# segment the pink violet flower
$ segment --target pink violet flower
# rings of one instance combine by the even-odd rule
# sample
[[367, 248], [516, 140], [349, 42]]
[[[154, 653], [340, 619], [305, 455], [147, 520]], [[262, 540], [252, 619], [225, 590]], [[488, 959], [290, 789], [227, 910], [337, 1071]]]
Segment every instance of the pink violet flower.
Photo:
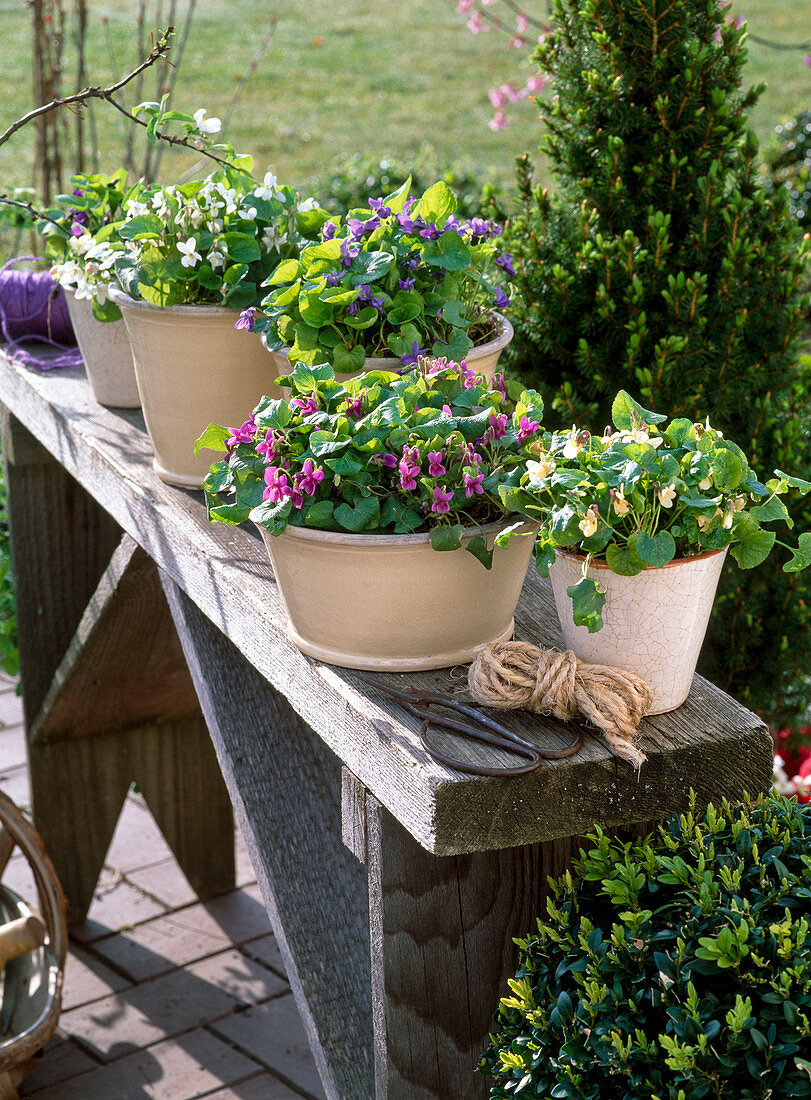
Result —
[[466, 499], [474, 495], [484, 493], [482, 485], [484, 478], [484, 474], [480, 473], [472, 475], [465, 471], [463, 476], [464, 478], [464, 488]]
[[447, 404], [442, 405], [442, 413], [449, 416], [454, 416], [451, 407]]
[[538, 421], [534, 420], [530, 421], [527, 416], [523, 416], [520, 421], [517, 440], [520, 444], [527, 438], [538, 431], [540, 426]]
[[494, 132], [500, 131], [508, 126], [509, 122], [509, 118], [503, 110], [497, 109], [495, 112], [494, 117], [488, 123], [489, 128]]
[[420, 471], [419, 458], [419, 452], [417, 446], [410, 448], [404, 444], [402, 457], [398, 463], [400, 474], [400, 487], [406, 491], [413, 491], [417, 486], [415, 478]]
[[305, 399], [294, 398], [291, 403], [300, 409], [302, 416], [307, 416], [319, 411], [319, 407], [316, 395], [311, 395]]
[[507, 434], [507, 430], [508, 418], [506, 414], [501, 414], [491, 413], [489, 420], [489, 425], [485, 432], [484, 438], [484, 442], [489, 442], [497, 440], [503, 437]]
[[229, 437], [226, 441], [226, 447], [229, 451], [239, 444], [248, 443], [252, 442], [256, 427], [253, 418], [248, 418], [239, 428], [233, 429], [229, 429], [231, 433]]
[[442, 451], [436, 451], [434, 452], [428, 452], [429, 469], [428, 472], [430, 477], [438, 477], [446, 474], [446, 469], [443, 463], [444, 456]]
[[438, 514], [447, 514], [450, 510], [450, 504], [454, 495], [452, 491], [447, 491], [446, 487], [442, 486], [438, 486], [433, 489], [433, 501], [431, 505], [431, 512]]
[[256, 444], [256, 449], [257, 453], [263, 455], [267, 463], [273, 463], [277, 460], [276, 443], [273, 429], [268, 429], [264, 439]]
[[363, 392], [353, 399], [347, 398], [347, 406], [345, 411], [347, 416], [353, 419], [360, 419], [363, 415]]
[[298, 487], [305, 495], [313, 495], [319, 485], [324, 479], [324, 471], [319, 468], [309, 458], [304, 461], [301, 474], [298, 477]]
[[290, 490], [287, 481], [287, 475], [277, 467], [269, 466], [265, 471], [264, 478], [266, 485], [263, 495], [263, 499], [271, 501], [273, 503], [278, 503], [284, 499]]

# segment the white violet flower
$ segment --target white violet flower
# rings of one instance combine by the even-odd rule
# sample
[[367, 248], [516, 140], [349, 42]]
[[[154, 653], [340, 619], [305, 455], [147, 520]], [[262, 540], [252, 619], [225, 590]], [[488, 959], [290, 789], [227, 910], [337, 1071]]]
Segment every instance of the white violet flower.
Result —
[[254, 193], [256, 197], [266, 201], [274, 199], [282, 200], [284, 196], [282, 192], [278, 190], [278, 180], [276, 176], [273, 172], [269, 171], [265, 174], [262, 185], [254, 189]]
[[182, 266], [190, 268], [196, 266], [197, 262], [201, 261], [202, 257], [200, 253], [196, 251], [197, 242], [195, 237], [191, 236], [186, 242], [178, 241], [176, 248], [181, 252], [182, 256], [181, 262]]
[[667, 508], [671, 508], [676, 498], [676, 490], [674, 486], [671, 485], [663, 487], [659, 487], [657, 490], [657, 496], [662, 507]]

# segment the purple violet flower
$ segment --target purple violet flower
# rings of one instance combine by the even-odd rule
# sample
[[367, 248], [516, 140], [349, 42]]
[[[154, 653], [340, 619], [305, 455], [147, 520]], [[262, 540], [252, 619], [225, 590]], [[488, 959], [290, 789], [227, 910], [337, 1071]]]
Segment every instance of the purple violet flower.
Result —
[[358, 288], [358, 300], [362, 302], [369, 302], [372, 297], [372, 291], [369, 284], [361, 284]]
[[436, 477], [445, 475], [447, 471], [443, 463], [444, 454], [441, 450], [428, 452], [427, 456], [429, 463], [429, 468], [428, 473], [430, 477]]
[[369, 304], [375, 309], [379, 312], [382, 312], [385, 305], [385, 298], [381, 297], [371, 297]]
[[233, 327], [238, 330], [252, 331], [254, 324], [254, 318], [257, 311], [255, 307], [248, 307], [240, 313], [239, 318]]
[[452, 213], [447, 219], [444, 226], [444, 232], [453, 231], [458, 233], [461, 227], [459, 221]]
[[347, 239], [341, 241], [341, 264], [345, 267], [350, 267], [352, 262], [358, 255], [360, 250], [356, 247], [352, 246]]
[[360, 240], [364, 235], [364, 222], [356, 218], [349, 218], [346, 223], [354, 240]]
[[364, 394], [362, 393], [352, 399], [347, 398], [347, 406], [345, 412], [347, 416], [353, 419], [360, 419], [363, 415], [363, 400]]
[[329, 219], [322, 228], [322, 239], [325, 241], [331, 240], [335, 235], [337, 228], [336, 224]]
[[412, 366], [416, 364], [418, 359], [421, 355], [427, 354], [429, 349], [419, 349], [417, 340], [412, 343], [412, 349], [410, 353], [401, 357], [401, 361], [404, 366]]
[[462, 227], [468, 230], [471, 238], [484, 238], [490, 236], [490, 229], [488, 223], [479, 217], [473, 217]]
[[376, 455], [375, 458], [382, 466], [389, 468], [395, 468], [398, 464], [398, 459], [394, 454], [387, 452], [385, 453]]
[[420, 229], [420, 236], [427, 240], [437, 240], [442, 234], [433, 221], [431, 221], [424, 225], [424, 227]]
[[386, 206], [383, 199], [370, 198], [367, 203], [374, 212], [381, 218], [385, 218], [391, 216], [391, 211], [390, 207]]
[[526, 415], [521, 417], [517, 439], [520, 444], [527, 438], [538, 431], [540, 426], [537, 420], [530, 421]]
[[484, 492], [482, 484], [484, 479], [484, 474], [480, 473], [472, 475], [465, 471], [463, 476], [464, 478], [464, 489], [466, 498], [479, 494], [483, 494]]
[[334, 287], [340, 284], [342, 276], [340, 272], [333, 270], [326, 273], [325, 279], [328, 286]]
[[512, 277], [516, 277], [517, 274], [513, 266], [511, 253], [506, 252], [501, 255], [495, 257], [495, 261], [496, 265], [502, 268], [506, 274]]
[[375, 215], [363, 222], [363, 228], [365, 233], [371, 233], [379, 227], [381, 223], [380, 216]]
[[510, 303], [510, 299], [504, 292], [500, 284], [497, 288], [497, 293], [493, 304], [500, 309], [508, 307]]
[[359, 309], [357, 301], [353, 301], [348, 304], [345, 311], [347, 315], [352, 316], [357, 316]]
[[454, 495], [452, 491], [447, 491], [445, 486], [438, 486], [433, 489], [433, 501], [431, 505], [431, 512], [438, 514], [447, 514], [450, 510], [450, 504]]
[[77, 220], [74, 220], [71, 227], [71, 237], [81, 237], [86, 231], [86, 226]]
[[407, 213], [404, 212], [396, 215], [397, 224], [407, 233], [413, 233], [415, 229], [415, 222], [409, 217]]
[[406, 291], [410, 291], [413, 287], [416, 281], [414, 277], [410, 277], [405, 279], [398, 278], [398, 285], [399, 289]]

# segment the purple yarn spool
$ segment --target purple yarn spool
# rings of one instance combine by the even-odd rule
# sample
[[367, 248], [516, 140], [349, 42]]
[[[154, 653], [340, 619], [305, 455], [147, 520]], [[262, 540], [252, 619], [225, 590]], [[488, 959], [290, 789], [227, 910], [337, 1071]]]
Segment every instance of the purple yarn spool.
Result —
[[[7, 350], [16, 360], [43, 370], [79, 365], [82, 361], [79, 350], [72, 350], [76, 344], [63, 289], [55, 282], [47, 271], [14, 270], [12, 265], [24, 261], [36, 261], [36, 257], [18, 257], [7, 262], [0, 270], [0, 328], [7, 345]], [[18, 341], [38, 340], [62, 352], [39, 357], [19, 346]]]

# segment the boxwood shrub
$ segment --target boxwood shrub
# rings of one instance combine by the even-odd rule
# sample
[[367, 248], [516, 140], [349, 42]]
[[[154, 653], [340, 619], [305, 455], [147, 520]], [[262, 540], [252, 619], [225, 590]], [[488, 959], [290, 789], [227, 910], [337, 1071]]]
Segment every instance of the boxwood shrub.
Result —
[[811, 806], [773, 796], [674, 818], [654, 836], [624, 844], [595, 831], [572, 873], [554, 883], [546, 920], [539, 921], [537, 933], [520, 942], [520, 968], [499, 1008], [491, 1047], [483, 1057], [481, 1070], [496, 1077], [490, 1097], [586, 1100], [778, 1100], [811, 1095]]

